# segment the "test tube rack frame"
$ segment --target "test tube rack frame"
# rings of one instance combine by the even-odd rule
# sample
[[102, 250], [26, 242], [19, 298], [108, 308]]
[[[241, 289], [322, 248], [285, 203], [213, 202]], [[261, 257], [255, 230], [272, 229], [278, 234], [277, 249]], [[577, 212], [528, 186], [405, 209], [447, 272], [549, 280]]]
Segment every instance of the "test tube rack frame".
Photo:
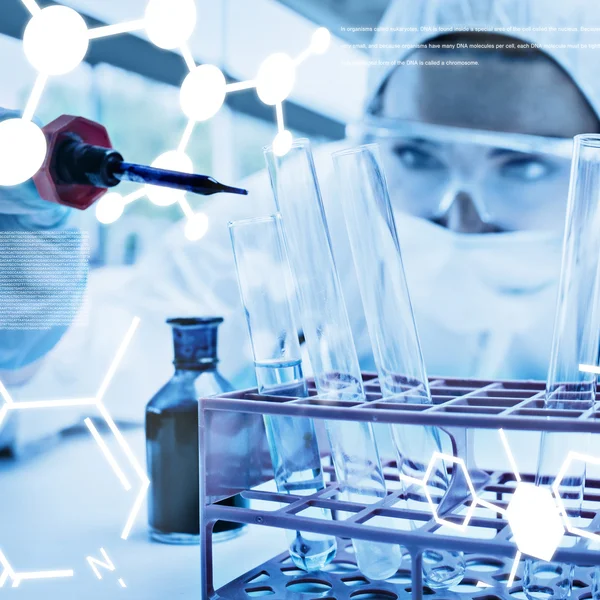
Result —
[[[473, 430], [496, 430], [600, 433], [600, 407], [587, 410], [543, 410], [545, 383], [537, 381], [504, 381], [438, 378], [429, 379], [433, 405], [383, 401], [376, 375], [363, 373], [367, 403], [342, 402], [319, 398], [311, 381], [309, 398], [258, 395], [256, 388], [200, 399], [199, 418], [201, 476], [200, 492], [202, 600], [237, 600], [264, 596], [276, 600], [319, 598], [323, 600], [422, 599], [424, 595], [446, 600], [526, 599], [522, 590], [523, 560], [510, 587], [506, 586], [517, 549], [508, 522], [498, 513], [473, 517], [469, 525], [487, 533], [481, 536], [437, 535], [440, 526], [429, 511], [393, 507], [402, 496], [402, 485], [388, 491], [387, 497], [374, 504], [349, 503], [339, 498], [332, 466], [326, 467], [332, 477], [325, 489], [308, 497], [256, 490], [257, 486], [274, 478], [261, 418], [266, 415], [333, 420], [359, 421], [377, 424], [409, 424]], [[338, 537], [338, 552], [334, 561], [318, 574], [298, 570], [285, 552], [216, 590], [213, 586], [212, 526], [218, 520], [327, 534]], [[410, 552], [398, 573], [387, 581], [370, 581], [358, 571], [350, 542], [353, 538], [400, 544]], [[464, 551], [467, 568], [462, 582], [455, 591], [433, 591], [422, 584], [422, 552], [435, 549]], [[576, 538], [570, 546], [558, 548], [553, 561], [576, 565], [572, 598], [579, 600], [592, 599], [592, 571], [600, 562], [600, 552], [588, 549], [582, 539]], [[517, 486], [514, 473], [492, 472], [482, 491], [493, 494], [495, 505], [506, 508]], [[589, 520], [589, 531], [600, 531], [600, 480], [586, 479], [583, 516]], [[421, 527], [411, 530], [369, 525], [369, 521], [382, 517], [422, 522]], [[270, 509], [222, 505], [214, 502], [235, 495], [269, 504]], [[325, 520], [301, 514], [313, 506], [332, 510], [332, 514], [351, 514], [349, 518]], [[470, 501], [466, 500], [444, 519], [460, 523]], [[395, 461], [384, 462], [386, 481], [399, 483]], [[533, 482], [533, 474], [521, 474], [522, 480]]]

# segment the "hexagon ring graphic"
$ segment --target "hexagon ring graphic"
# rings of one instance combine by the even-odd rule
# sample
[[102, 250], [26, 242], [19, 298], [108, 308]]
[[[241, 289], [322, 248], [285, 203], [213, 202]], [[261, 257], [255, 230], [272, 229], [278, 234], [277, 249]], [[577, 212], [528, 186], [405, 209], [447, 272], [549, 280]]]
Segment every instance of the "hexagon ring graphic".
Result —
[[[462, 531], [467, 527], [472, 517], [478, 502], [477, 495], [472, 483], [464, 461], [460, 458], [438, 452], [434, 452], [422, 481], [424, 492], [430, 506], [434, 518], [437, 523], [443, 525]], [[472, 497], [472, 501], [469, 506], [463, 520], [462, 524], [454, 523], [438, 516], [437, 507], [432, 498], [428, 489], [427, 483], [432, 474], [436, 462], [441, 460], [445, 463], [451, 463], [457, 465], [462, 471], [470, 493]]]
[[[14, 401], [5, 386], [0, 382], [0, 396], [4, 402], [0, 405], [0, 427], [9, 412], [42, 409], [55, 409], [84, 406], [96, 408], [120, 447], [122, 453], [141, 482], [121, 534], [121, 539], [127, 539], [144, 500], [150, 483], [146, 473], [112, 418], [103, 402], [103, 398], [138, 327], [140, 319], [135, 317], [124, 337], [95, 396], [84, 398], [57, 400]], [[73, 576], [73, 570], [25, 572], [18, 572], [13, 569], [5, 555], [0, 551], [0, 589], [10, 577], [13, 587], [18, 587], [21, 582], [28, 579], [43, 579]], [[86, 418], [84, 422], [110, 466], [126, 491], [132, 490], [132, 486], [121, 468], [117, 459], [110, 450], [90, 418]]]
[[549, 489], [537, 486], [530, 483], [519, 482], [507, 509], [506, 516], [512, 531], [514, 540], [520, 552], [545, 561], [550, 561], [559, 546], [564, 534], [564, 528], [559, 510]]
[[564, 481], [568, 476], [569, 468], [574, 461], [579, 461], [585, 464], [589, 463], [600, 467], [600, 458], [587, 455], [574, 451], [570, 451], [567, 456], [552, 486], [552, 490], [565, 525], [565, 527], [569, 532], [600, 543], [600, 535], [574, 526], [572, 525], [566, 508], [560, 493], [560, 488]]

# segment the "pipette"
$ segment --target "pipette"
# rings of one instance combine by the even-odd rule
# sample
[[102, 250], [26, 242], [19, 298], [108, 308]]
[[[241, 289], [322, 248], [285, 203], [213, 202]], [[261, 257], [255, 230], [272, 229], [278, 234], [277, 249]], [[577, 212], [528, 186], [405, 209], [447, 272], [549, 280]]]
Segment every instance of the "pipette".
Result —
[[88, 208], [111, 188], [123, 181], [135, 182], [188, 191], [199, 195], [211, 195], [217, 193], [228, 193], [247, 195], [247, 190], [222, 184], [210, 176], [179, 172], [126, 162], [121, 154], [113, 148], [105, 128], [101, 125], [80, 117], [63, 115], [44, 128], [48, 144], [47, 156], [40, 170], [33, 179], [42, 199], [84, 210]]

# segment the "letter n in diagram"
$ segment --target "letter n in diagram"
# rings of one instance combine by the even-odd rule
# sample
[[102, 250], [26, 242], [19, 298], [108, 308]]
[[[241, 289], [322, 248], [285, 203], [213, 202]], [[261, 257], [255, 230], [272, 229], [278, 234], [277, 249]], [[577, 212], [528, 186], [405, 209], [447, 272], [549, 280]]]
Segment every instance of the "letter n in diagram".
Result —
[[[115, 572], [116, 568], [104, 548], [100, 548], [100, 552], [103, 556], [104, 562], [97, 558], [91, 556], [85, 557], [88, 563], [98, 579], [101, 580], [102, 576], [100, 569], [105, 569], [111, 572]], [[126, 588], [127, 587], [123, 579], [119, 578], [117, 581], [122, 588]]]

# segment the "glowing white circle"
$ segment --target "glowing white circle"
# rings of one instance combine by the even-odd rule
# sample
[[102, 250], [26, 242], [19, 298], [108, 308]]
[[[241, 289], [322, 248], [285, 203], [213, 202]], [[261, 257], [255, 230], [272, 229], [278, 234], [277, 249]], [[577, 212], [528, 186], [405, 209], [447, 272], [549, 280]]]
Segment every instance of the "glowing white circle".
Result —
[[293, 139], [291, 132], [287, 130], [283, 130], [277, 134], [273, 142], [273, 151], [276, 156], [283, 156], [287, 154], [292, 147]]
[[262, 102], [268, 105], [274, 105], [284, 101], [291, 94], [295, 80], [295, 64], [292, 58], [286, 54], [282, 53], [277, 53], [268, 57], [261, 65], [258, 72], [256, 83], [257, 94]]
[[197, 121], [205, 121], [215, 115], [223, 105], [226, 94], [226, 80], [221, 70], [213, 65], [200, 65], [190, 72], [185, 78], [180, 91], [180, 100], [182, 109], [188, 118]]
[[[193, 164], [191, 159], [187, 154], [177, 151], [169, 151], [160, 155], [152, 164], [153, 167], [180, 172], [189, 173], [193, 173]], [[179, 201], [185, 194], [185, 190], [179, 190], [150, 185], [146, 185], [145, 188], [146, 193], [151, 202], [159, 206], [169, 206]]]
[[96, 204], [96, 217], [99, 222], [105, 224], [111, 224], [118, 220], [123, 213], [125, 204], [123, 197], [120, 194], [112, 192], [104, 195]]
[[330, 45], [331, 41], [331, 35], [328, 29], [323, 27], [319, 27], [313, 34], [311, 41], [310, 50], [315, 54], [321, 55], [325, 53], [328, 49]]
[[195, 0], [150, 0], [146, 8], [145, 15], [146, 32], [150, 40], [157, 46], [163, 49], [171, 50], [180, 47], [189, 40], [196, 26], [197, 16]]
[[185, 235], [188, 240], [193, 241], [198, 241], [205, 235], [208, 230], [209, 224], [209, 220], [206, 214], [202, 213], [197, 213], [188, 219], [185, 228]]
[[35, 175], [40, 168], [46, 156], [47, 146], [45, 135], [39, 126], [32, 122], [19, 119], [8, 119], [0, 123], [0, 186], [11, 186], [23, 183]]
[[28, 23], [24, 32], [23, 43], [25, 55], [34, 68], [44, 74], [51, 76], [66, 74], [76, 68], [83, 60], [87, 52], [89, 44], [89, 38], [88, 29], [84, 20], [74, 9], [58, 5], [44, 8], [33, 16]]

